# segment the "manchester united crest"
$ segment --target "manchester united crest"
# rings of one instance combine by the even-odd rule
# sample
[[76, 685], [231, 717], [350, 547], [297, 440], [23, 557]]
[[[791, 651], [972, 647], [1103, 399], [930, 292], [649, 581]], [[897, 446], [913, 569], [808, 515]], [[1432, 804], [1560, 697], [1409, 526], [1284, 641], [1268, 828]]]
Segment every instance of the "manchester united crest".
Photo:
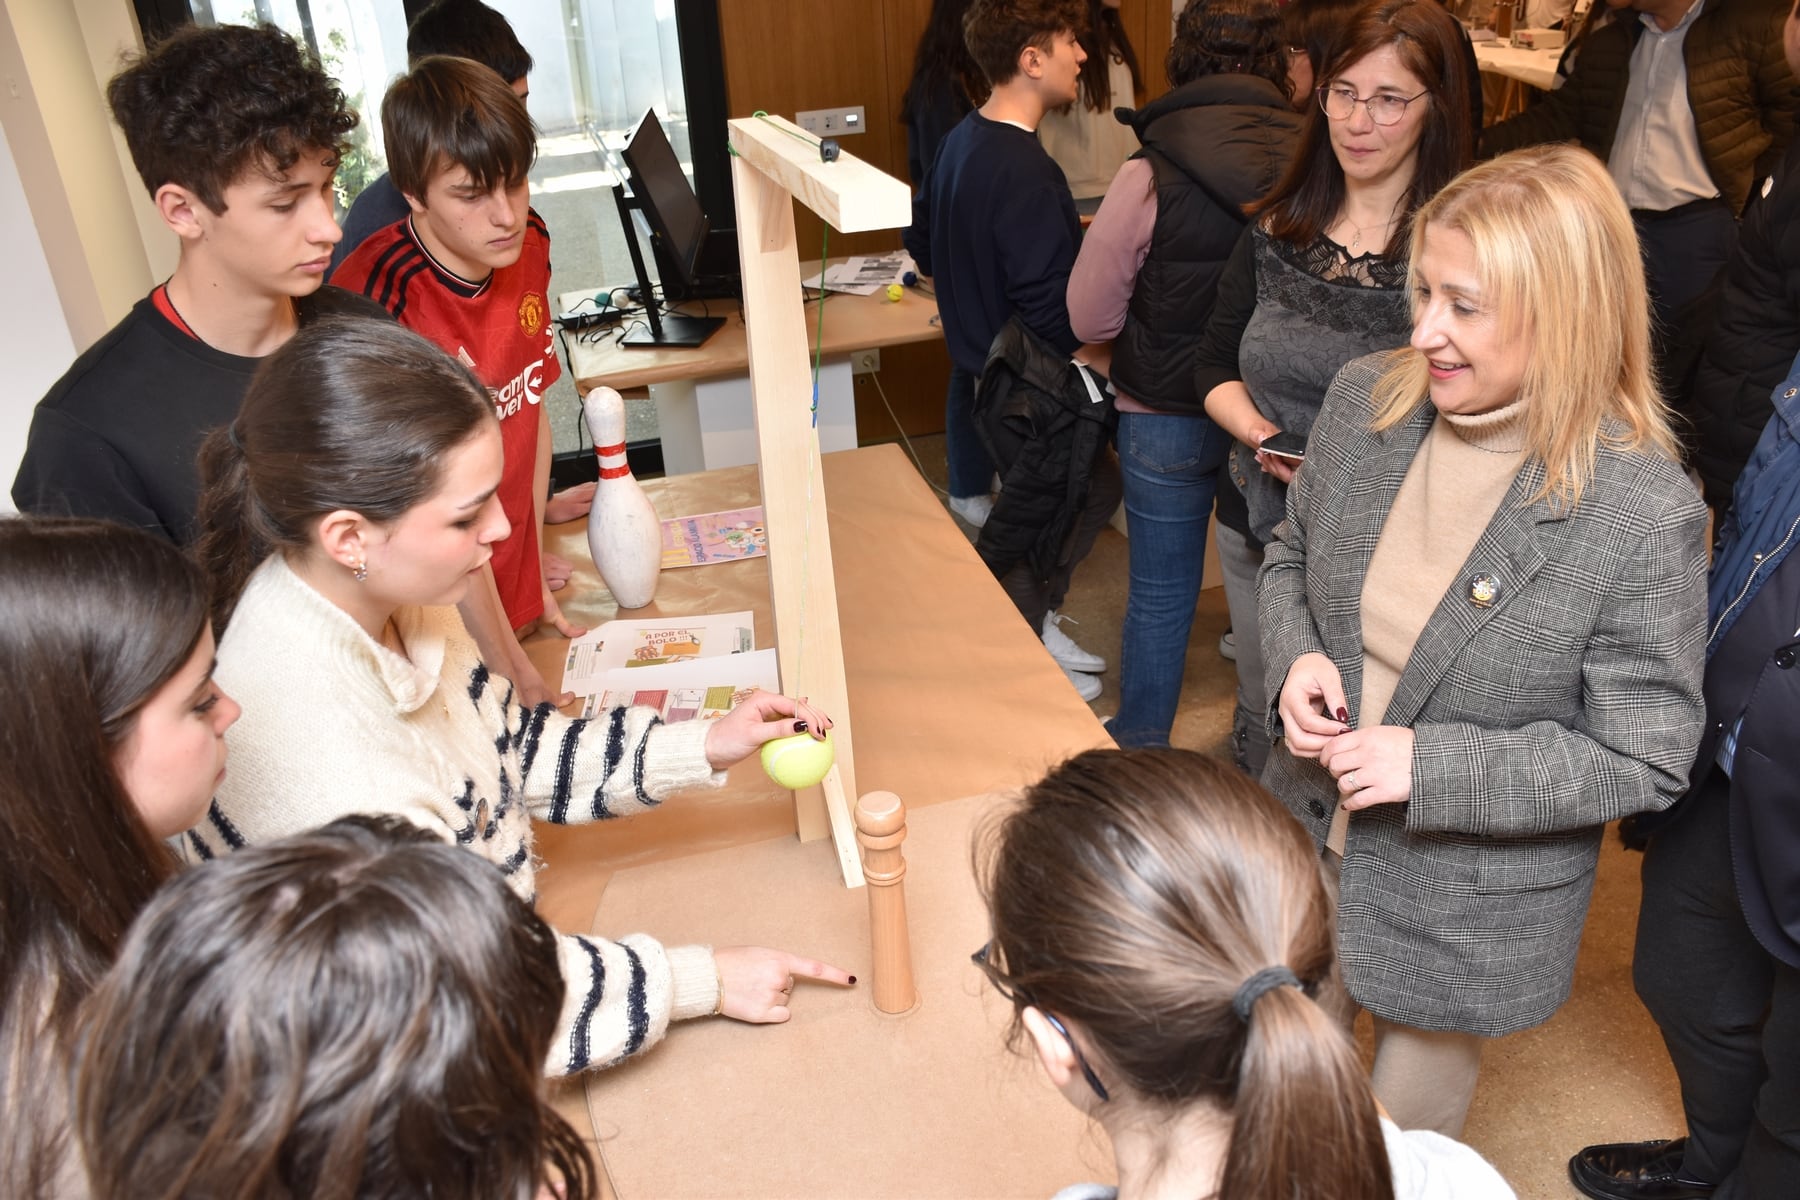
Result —
[[529, 336], [534, 337], [544, 329], [546, 316], [546, 303], [543, 296], [534, 292], [527, 292], [521, 300], [518, 312], [518, 317], [521, 329]]

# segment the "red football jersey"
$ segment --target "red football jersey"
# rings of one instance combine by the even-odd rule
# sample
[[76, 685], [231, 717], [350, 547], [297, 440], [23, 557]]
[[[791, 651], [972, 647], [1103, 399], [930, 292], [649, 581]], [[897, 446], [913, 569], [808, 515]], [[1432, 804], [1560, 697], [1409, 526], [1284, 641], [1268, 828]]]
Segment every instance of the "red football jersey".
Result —
[[522, 251], [515, 264], [495, 270], [485, 282], [471, 283], [440, 266], [418, 240], [409, 217], [374, 234], [351, 253], [331, 279], [334, 285], [361, 292], [383, 306], [403, 325], [423, 335], [469, 366], [490, 392], [501, 424], [505, 463], [498, 495], [513, 531], [494, 546], [493, 571], [509, 622], [516, 628], [543, 615], [538, 525], [533, 500], [542, 396], [562, 370], [553, 345], [548, 295], [550, 276], [549, 237], [542, 219], [530, 210]]

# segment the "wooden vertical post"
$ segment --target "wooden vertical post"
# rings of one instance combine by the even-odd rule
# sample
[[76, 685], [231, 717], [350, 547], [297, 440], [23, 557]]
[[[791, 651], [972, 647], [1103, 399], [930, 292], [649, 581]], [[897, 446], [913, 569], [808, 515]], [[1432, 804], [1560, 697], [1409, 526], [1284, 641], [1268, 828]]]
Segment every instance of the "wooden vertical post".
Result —
[[893, 1014], [909, 1011], [919, 1001], [913, 975], [904, 887], [906, 867], [901, 847], [906, 835], [904, 806], [895, 793], [875, 790], [860, 797], [856, 809], [857, 839], [861, 846], [870, 917], [874, 1005], [882, 1012]]
[[781, 687], [790, 695], [806, 696], [834, 719], [835, 763], [819, 788], [796, 793], [796, 825], [802, 841], [832, 836], [846, 885], [863, 883], [847, 798], [855, 796], [854, 749], [821, 464], [813, 413], [813, 382], [792, 205], [795, 195], [842, 232], [903, 226], [911, 215], [906, 186], [848, 155], [828, 164], [820, 160], [817, 141], [786, 121], [773, 117], [733, 120], [730, 133], [747, 348], [755, 417]]

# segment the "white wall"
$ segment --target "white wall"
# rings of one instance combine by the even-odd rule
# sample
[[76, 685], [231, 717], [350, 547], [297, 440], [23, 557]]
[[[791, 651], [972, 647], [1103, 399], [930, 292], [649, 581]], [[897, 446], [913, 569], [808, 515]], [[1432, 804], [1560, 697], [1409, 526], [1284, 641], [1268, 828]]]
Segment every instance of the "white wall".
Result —
[[0, 261], [7, 264], [6, 286], [0, 288], [0, 419], [0, 511], [11, 511], [10, 486], [23, 453], [31, 412], [37, 401], [75, 358], [75, 342], [58, 303], [51, 274], [4, 129], [0, 127]]

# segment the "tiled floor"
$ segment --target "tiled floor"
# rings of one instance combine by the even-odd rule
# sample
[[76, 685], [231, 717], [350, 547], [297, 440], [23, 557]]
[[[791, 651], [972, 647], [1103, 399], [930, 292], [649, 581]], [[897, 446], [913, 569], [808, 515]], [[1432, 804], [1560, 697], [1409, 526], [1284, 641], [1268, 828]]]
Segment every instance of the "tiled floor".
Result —
[[[1584, 1144], [1678, 1135], [1682, 1130], [1676, 1082], [1655, 1027], [1633, 994], [1630, 969], [1638, 900], [1638, 855], [1625, 852], [1609, 834], [1583, 940], [1572, 997], [1551, 1021], [1540, 1027], [1489, 1043], [1465, 1138], [1499, 1167], [1525, 1200], [1578, 1196], [1567, 1181], [1565, 1163]], [[1202, 594], [1186, 655], [1185, 683], [1171, 742], [1181, 747], [1223, 755], [1232, 712], [1233, 666], [1219, 656], [1216, 645], [1228, 621], [1221, 588], [1209, 587]], [[1081, 624], [1065, 628], [1081, 645], [1110, 659], [1101, 695], [1091, 706], [1106, 715], [1117, 705], [1117, 663], [1126, 592], [1128, 541], [1115, 530], [1106, 529], [1076, 576], [1063, 611]], [[941, 436], [913, 440], [925, 476], [941, 487], [945, 476]], [[1365, 1052], [1369, 1051], [1367, 1017], [1358, 1028]]]

